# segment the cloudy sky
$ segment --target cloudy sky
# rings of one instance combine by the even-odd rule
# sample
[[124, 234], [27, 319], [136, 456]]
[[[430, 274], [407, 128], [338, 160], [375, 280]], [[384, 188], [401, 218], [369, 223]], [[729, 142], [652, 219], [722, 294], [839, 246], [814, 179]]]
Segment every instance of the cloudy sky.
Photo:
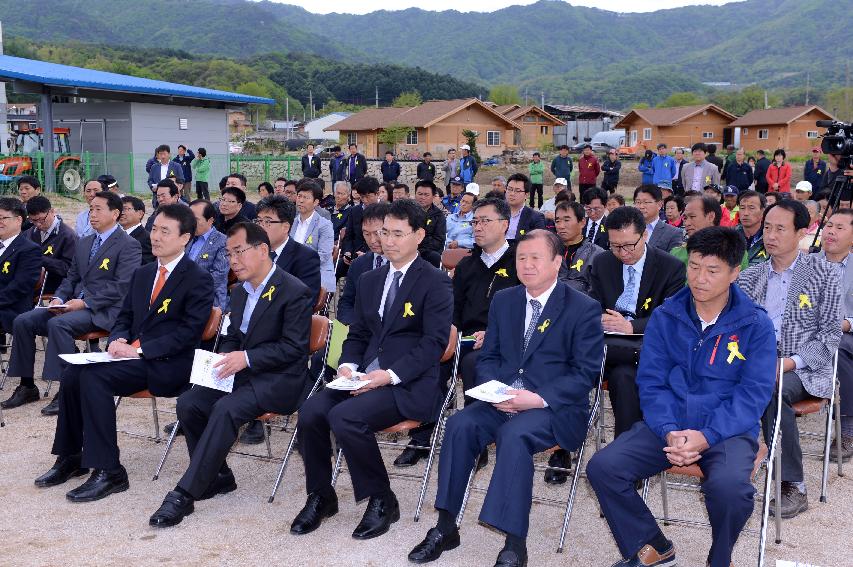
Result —
[[[464, 11], [490, 12], [513, 5], [533, 4], [535, 0], [395, 0], [357, 0], [357, 2], [320, 2], [316, 0], [272, 0], [277, 2], [301, 6], [311, 12], [318, 13], [341, 12], [362, 14], [384, 9], [400, 10], [413, 7], [436, 11], [453, 9]], [[688, 5], [719, 5], [727, 3], [733, 0], [571, 0], [572, 5], [595, 7], [618, 12], [645, 12]]]

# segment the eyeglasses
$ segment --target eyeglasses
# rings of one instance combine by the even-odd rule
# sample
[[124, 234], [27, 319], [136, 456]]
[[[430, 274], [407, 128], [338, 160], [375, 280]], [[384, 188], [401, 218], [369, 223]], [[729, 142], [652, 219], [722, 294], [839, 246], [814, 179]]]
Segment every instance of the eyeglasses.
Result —
[[252, 221], [252, 222], [257, 225], [264, 227], [269, 227], [275, 224], [283, 224], [288, 222], [286, 221], [275, 221], [267, 219], [257, 218]]
[[523, 189], [513, 188], [508, 188], [507, 187], [506, 192], [510, 193], [521, 194], [528, 192]]
[[244, 253], [250, 249], [257, 247], [259, 245], [251, 245], [240, 250], [236, 249], [232, 251], [225, 250], [224, 255], [227, 260], [229, 260], [233, 257], [241, 257], [243, 253]]
[[643, 239], [644, 235], [640, 235], [640, 236], [635, 243], [631, 244], [618, 245], [611, 242], [610, 244], [610, 248], [614, 253], [621, 252], [633, 253], [641, 240]]
[[379, 231], [381, 237], [387, 239], [395, 240], [399, 240], [414, 233], [414, 231], [407, 232], [399, 231], [400, 230], [391, 231], [384, 229]]
[[35, 224], [40, 224], [46, 221], [48, 214], [45, 214], [38, 217], [31, 215], [29, 216], [29, 220]]
[[475, 228], [481, 224], [486, 229], [490, 223], [495, 222], [509, 220], [503, 217], [493, 219], [489, 218], [477, 219], [473, 219], [470, 221], [470, 225]]
[[635, 199], [634, 204], [636, 206], [653, 206], [657, 204], [657, 202], [655, 201], [636, 201]]

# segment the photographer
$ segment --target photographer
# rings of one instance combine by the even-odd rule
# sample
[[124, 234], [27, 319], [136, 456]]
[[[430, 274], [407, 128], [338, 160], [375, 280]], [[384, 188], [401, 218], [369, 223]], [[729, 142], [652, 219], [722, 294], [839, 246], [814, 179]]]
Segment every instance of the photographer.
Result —
[[[827, 159], [827, 168], [822, 178], [819, 191], [818, 192], [826, 191], [830, 192], [834, 186], [836, 179], [845, 173], [839, 168], [839, 163], [841, 156], [834, 154], [828, 154]], [[853, 200], [853, 187], [849, 184], [844, 187], [840, 199], [840, 207], [850, 207]], [[846, 175], [853, 175], [848, 167]]]

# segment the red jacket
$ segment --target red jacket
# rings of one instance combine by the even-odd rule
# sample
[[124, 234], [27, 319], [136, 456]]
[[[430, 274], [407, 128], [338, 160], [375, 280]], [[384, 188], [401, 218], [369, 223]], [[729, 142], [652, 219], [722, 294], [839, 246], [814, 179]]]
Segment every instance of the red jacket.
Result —
[[[790, 192], [790, 183], [792, 175], [792, 169], [789, 163], [784, 162], [780, 168], [774, 161], [768, 168], [766, 178], [768, 185], [768, 191]], [[778, 190], [773, 188], [774, 182], [779, 184]]]
[[582, 155], [578, 161], [579, 177], [578, 184], [592, 185], [596, 184], [596, 179], [601, 171], [601, 167], [597, 157], [594, 155], [588, 156]]

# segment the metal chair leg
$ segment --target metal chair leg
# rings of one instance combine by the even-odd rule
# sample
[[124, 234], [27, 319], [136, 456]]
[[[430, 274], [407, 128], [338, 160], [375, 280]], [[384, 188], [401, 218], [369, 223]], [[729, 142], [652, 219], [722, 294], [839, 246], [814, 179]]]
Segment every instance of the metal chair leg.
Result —
[[180, 425], [180, 421], [176, 421], [163, 452], [163, 454], [153, 476], [152, 481], [158, 480], [160, 473], [169, 453], [171, 449], [179, 427]]
[[461, 525], [470, 494], [473, 481], [477, 471], [477, 464], [479, 460], [479, 454], [475, 457], [472, 468], [466, 487], [461, 507], [456, 519], [456, 524], [457, 528]]
[[[557, 550], [557, 553], [562, 553], [568, 530], [569, 524], [573, 510], [574, 502], [579, 481], [582, 464], [588, 437], [587, 435], [582, 442], [578, 450], [577, 457], [577, 462], [574, 469], [570, 491], [566, 507]], [[592, 411], [595, 415], [597, 410], [594, 406]], [[599, 419], [596, 415], [595, 419]], [[586, 429], [589, 431], [590, 427]]]
[[651, 479], [647, 478], [643, 480], [642, 488], [642, 492], [641, 496], [643, 501], [646, 502], [648, 497], [649, 490], [650, 484], [650, 480]]
[[3, 414], [2, 407], [0, 407], [0, 427], [5, 427], [5, 420]]
[[294, 443], [295, 445], [298, 423], [292, 434], [275, 482], [271, 494], [268, 499], [268, 503], [272, 503], [283, 478], [289, 458], [293, 451]]
[[443, 429], [445, 420], [440, 418], [434, 429], [431, 444], [430, 450], [426, 464], [417, 505], [413, 521], [418, 522], [428, 488], [429, 479], [438, 448], [438, 440], [440, 439], [441, 429]]
[[840, 477], [844, 477], [843, 468], [842, 451], [841, 414], [839, 397], [837, 396], [835, 400], [836, 404], [834, 416], [835, 416], [835, 429], [836, 451], [838, 475]]
[[334, 488], [336, 484], [336, 481], [339, 475], [342, 461], [343, 455], [342, 449], [338, 448], [337, 453], [336, 460], [334, 465], [332, 478], [331, 481], [331, 486]]
[[834, 402], [835, 394], [833, 398], [827, 406], [827, 413], [825, 431], [823, 458], [823, 464], [821, 482], [821, 489], [820, 502], [824, 503], [827, 502], [827, 485], [829, 469], [829, 458], [832, 445], [833, 422], [835, 410]]
[[781, 447], [777, 447], [775, 458], [775, 506], [774, 513], [776, 524], [776, 544], [780, 544], [782, 541], [782, 520], [780, 511], [781, 501]]
[[668, 480], [668, 476], [666, 471], [662, 471], [660, 479], [661, 485], [661, 491], [663, 510], [663, 522], [664, 526], [668, 526], [670, 517], [669, 513], [668, 500], [668, 486], [667, 488]]
[[154, 439], [156, 443], [160, 443], [162, 440], [160, 433], [160, 425], [156, 397], [151, 397], [152, 409], [152, 413], [154, 428]]
[[47, 381], [47, 385], [45, 390], [43, 396], [45, 399], [49, 397], [50, 392], [52, 388], [52, 384], [53, 380], [49, 379]]
[[264, 437], [267, 453], [268, 458], [272, 459], [272, 454], [270, 440], [271, 426], [268, 420], [262, 423], [262, 428], [264, 433]]

